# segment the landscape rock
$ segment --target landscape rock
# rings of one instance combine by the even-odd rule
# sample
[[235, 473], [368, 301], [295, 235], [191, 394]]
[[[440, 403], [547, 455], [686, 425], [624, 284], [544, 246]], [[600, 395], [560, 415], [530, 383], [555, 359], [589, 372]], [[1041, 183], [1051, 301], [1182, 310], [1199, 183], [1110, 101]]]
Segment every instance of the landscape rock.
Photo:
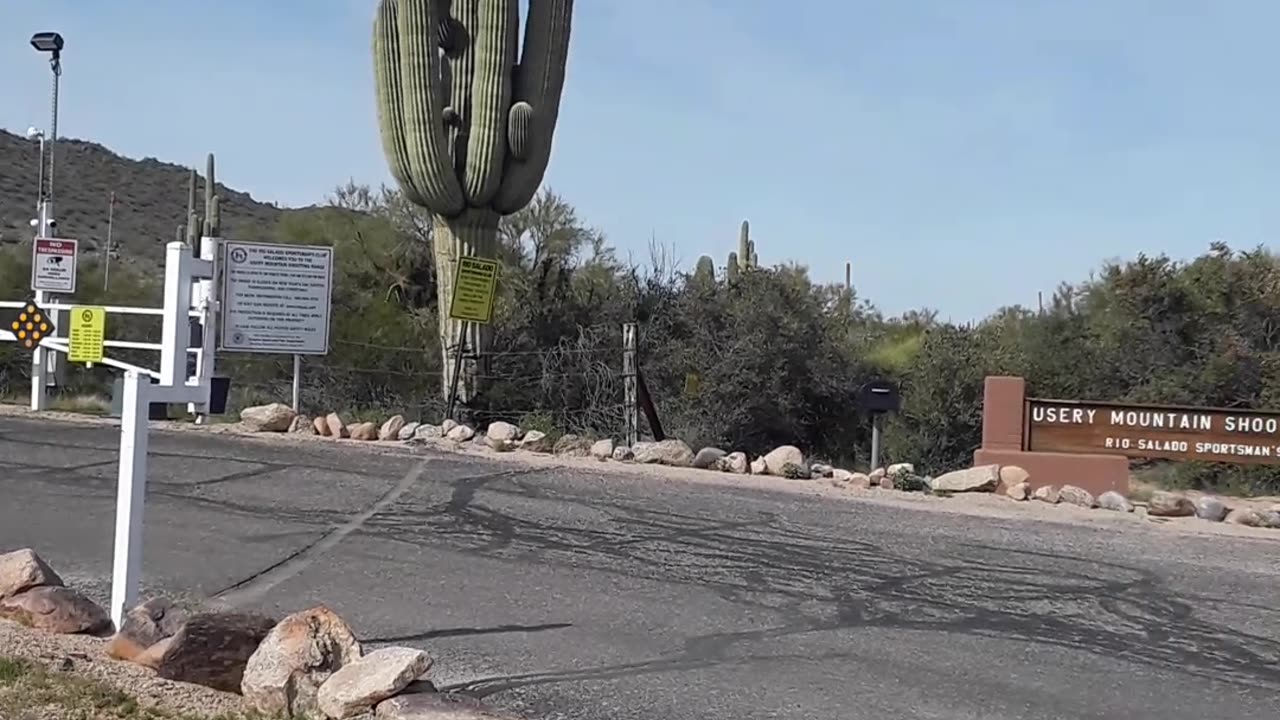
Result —
[[732, 452], [721, 459], [720, 463], [724, 471], [734, 474], [748, 474], [750, 467], [746, 454], [742, 452]]
[[1127, 513], [1134, 511], [1134, 506], [1129, 500], [1119, 493], [1115, 491], [1107, 491], [1097, 498], [1098, 507], [1104, 510]]
[[315, 420], [305, 415], [296, 415], [291, 422], [287, 432], [291, 434], [312, 435], [317, 434]]
[[449, 440], [460, 443], [469, 441], [475, 437], [476, 433], [471, 426], [463, 424], [456, 424], [445, 433], [445, 437]]
[[590, 455], [595, 458], [602, 461], [610, 459], [613, 455], [615, 451], [614, 440], [607, 438], [594, 442], [589, 451]]
[[467, 696], [455, 693], [414, 693], [400, 695], [378, 703], [376, 710], [376, 720], [520, 720], [518, 716], [486, 706], [480, 701]]
[[1182, 494], [1164, 491], [1158, 491], [1153, 493], [1147, 504], [1149, 516], [1158, 517], [1186, 517], [1195, 515], [1196, 511], [1195, 504]]
[[521, 436], [521, 429], [513, 424], [503, 421], [495, 421], [488, 425], [486, 431], [486, 442], [495, 449], [503, 449], [510, 446], [514, 446]]
[[429, 669], [432, 663], [430, 657], [422, 650], [400, 647], [390, 647], [377, 650], [344, 666], [331, 675], [320, 688], [318, 695], [319, 709], [329, 717], [338, 720], [355, 717], [373, 710], [376, 705], [400, 693]]
[[409, 441], [413, 439], [417, 431], [421, 426], [421, 422], [408, 422], [401, 428], [397, 434], [397, 439], [400, 441]]
[[589, 456], [592, 444], [591, 439], [570, 433], [562, 436], [553, 446], [553, 453], [560, 456], [575, 457], [585, 457]]
[[788, 463], [783, 465], [781, 472], [781, 476], [790, 479], [812, 479], [812, 472], [810, 468], [803, 465]]
[[457, 427], [459, 423], [452, 419], [445, 419], [440, 425], [442, 436], [447, 436], [450, 431]]
[[244, 671], [249, 659], [276, 624], [271, 618], [256, 614], [211, 612], [194, 614], [172, 638], [161, 642], [167, 643], [162, 655], [157, 659], [155, 668], [159, 676], [166, 679], [195, 684], [235, 693], [240, 691]]
[[320, 688], [337, 670], [361, 658], [361, 646], [351, 629], [336, 613], [325, 607], [319, 607], [289, 615], [273, 628], [248, 660], [240, 687], [247, 702], [256, 711], [268, 716], [307, 717], [316, 715], [320, 710], [317, 697]]
[[368, 442], [377, 440], [379, 436], [379, 430], [377, 425], [371, 422], [358, 423], [347, 428], [348, 436], [351, 440]]
[[872, 480], [873, 484], [878, 484], [882, 478], [884, 478], [887, 473], [883, 467], [873, 469], [869, 474], [870, 479]]
[[896, 463], [888, 466], [885, 470], [886, 474], [891, 476], [915, 474], [915, 468], [913, 463]]
[[1056, 504], [1060, 502], [1060, 492], [1052, 486], [1046, 485], [1036, 488], [1032, 493], [1032, 498], [1039, 501], [1051, 504]]
[[677, 439], [667, 439], [660, 442], [638, 442], [633, 449], [635, 461], [639, 463], [658, 464], [679, 467], [689, 467], [694, 459], [694, 452], [684, 441]]
[[328, 437], [332, 436], [331, 428], [327, 417], [317, 417], [312, 420], [312, 422], [314, 433], [319, 436]]
[[1270, 522], [1271, 518], [1267, 518], [1267, 513], [1251, 508], [1237, 508], [1229, 512], [1225, 519], [1226, 524], [1230, 524], [1261, 528], [1271, 527]]
[[519, 443], [520, 448], [527, 451], [539, 453], [550, 453], [553, 449], [553, 443], [548, 435], [544, 432], [536, 430], [528, 430]]
[[831, 478], [834, 476], [835, 468], [829, 464], [819, 463], [815, 463], [810, 466], [810, 473], [812, 477], [827, 478]]
[[1199, 497], [1195, 502], [1195, 513], [1197, 517], [1213, 522], [1222, 522], [1227, 516], [1229, 509], [1227, 505], [1220, 499], [1216, 497], [1207, 495]]
[[1007, 487], [1004, 494], [1013, 499], [1019, 501], [1026, 501], [1030, 499], [1031, 495], [1031, 488], [1028, 482], [1019, 482]]
[[612, 455], [613, 460], [618, 461], [630, 461], [634, 460], [634, 451], [628, 446], [618, 446], [614, 448]]
[[348, 431], [345, 422], [338, 413], [334, 412], [325, 417], [325, 421], [328, 432], [323, 434], [329, 437], [338, 438], [344, 438], [348, 437]]
[[750, 473], [754, 475], [764, 475], [768, 473], [768, 467], [764, 457], [760, 457], [750, 463], [749, 466]]
[[711, 469], [715, 468], [721, 459], [725, 457], [727, 453], [723, 450], [713, 447], [705, 447], [697, 452], [692, 462], [693, 467], [699, 469]]
[[43, 585], [30, 588], [18, 594], [0, 601], [0, 619], [8, 619], [36, 629], [58, 634], [98, 634], [111, 629], [112, 622], [104, 610], [84, 595], [68, 587]]
[[782, 476], [784, 467], [789, 464], [799, 466], [805, 466], [805, 459], [802, 452], [796, 447], [791, 445], [783, 445], [772, 450], [763, 457], [766, 474]]
[[32, 588], [42, 586], [64, 586], [63, 581], [51, 567], [30, 548], [26, 548], [0, 555], [0, 601]]
[[415, 431], [412, 439], [416, 442], [424, 442], [439, 439], [444, 436], [443, 427], [426, 423], [419, 425]]
[[999, 472], [1000, 476], [1000, 486], [1007, 489], [1012, 488], [1017, 485], [1025, 483], [1029, 484], [1030, 478], [1030, 474], [1024, 469], [1018, 466], [1009, 465], [1001, 467]]
[[158, 597], [144, 602], [132, 608], [125, 614], [121, 626], [105, 647], [105, 652], [109, 657], [126, 661], [134, 661], [143, 653], [161, 641], [174, 636], [190, 616], [188, 612], [174, 605], [168, 598]]
[[378, 440], [383, 441], [387, 441], [398, 440], [400, 431], [405, 427], [406, 423], [405, 418], [401, 415], [394, 415], [386, 420], [379, 429], [378, 434]]
[[1064, 485], [1058, 492], [1059, 502], [1089, 509], [1097, 507], [1097, 501], [1093, 495], [1084, 489], [1070, 485]]
[[892, 490], [897, 488], [897, 477], [882, 473], [875, 482], [875, 485], [882, 489]]
[[996, 465], [985, 465], [946, 473], [934, 479], [931, 485], [934, 492], [949, 493], [982, 492], [993, 492], [1000, 483], [1000, 467]]
[[154, 670], [158, 668], [161, 659], [173, 642], [174, 637], [172, 636], [159, 641], [135, 656], [132, 660], [135, 664]]
[[273, 403], [265, 405], [250, 407], [243, 409], [240, 414], [241, 423], [248, 429], [255, 432], [285, 432], [289, 430], [296, 414], [290, 406], [279, 403]]

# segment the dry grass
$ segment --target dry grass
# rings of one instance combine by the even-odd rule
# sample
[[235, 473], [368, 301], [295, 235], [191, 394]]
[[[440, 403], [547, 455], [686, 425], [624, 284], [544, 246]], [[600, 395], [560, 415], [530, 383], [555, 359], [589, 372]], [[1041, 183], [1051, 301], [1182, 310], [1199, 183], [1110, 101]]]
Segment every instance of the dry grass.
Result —
[[197, 716], [171, 713], [157, 708], [144, 706], [125, 692], [105, 684], [64, 672], [52, 671], [37, 663], [19, 658], [0, 657], [0, 719], [13, 720], [267, 720], [257, 716], [239, 715]]

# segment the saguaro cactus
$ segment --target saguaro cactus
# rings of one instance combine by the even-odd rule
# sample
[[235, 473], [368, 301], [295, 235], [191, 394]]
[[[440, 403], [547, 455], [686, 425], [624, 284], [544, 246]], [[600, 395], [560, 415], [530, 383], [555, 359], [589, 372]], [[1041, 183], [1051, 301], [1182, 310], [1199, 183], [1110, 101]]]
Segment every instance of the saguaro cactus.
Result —
[[529, 0], [522, 48], [519, 39], [519, 0], [380, 0], [374, 25], [373, 47], [378, 114], [384, 150], [392, 173], [408, 199], [434, 213], [433, 238], [437, 266], [440, 333], [445, 371], [444, 391], [449, 392], [454, 366], [451, 355], [462, 341], [469, 354], [458, 382], [458, 397], [464, 404], [473, 398], [478, 386], [480, 361], [492, 338], [487, 328], [471, 326], [463, 339], [462, 324], [448, 318], [456, 267], [460, 256], [495, 257], [499, 218], [524, 208], [538, 191], [549, 160], [567, 61], [573, 0]]
[[750, 237], [750, 229], [748, 220], [743, 220], [740, 230], [738, 251], [729, 253], [726, 275], [730, 282], [736, 281], [741, 271], [758, 268], [758, 256], [755, 251], [755, 243]]
[[215, 193], [215, 156], [211, 153], [207, 155], [204, 194], [204, 215], [203, 220], [196, 212], [197, 187], [199, 179], [198, 173], [194, 168], [190, 169], [186, 223], [178, 228], [177, 240], [185, 242], [198, 254], [200, 237], [220, 237], [220, 196]]

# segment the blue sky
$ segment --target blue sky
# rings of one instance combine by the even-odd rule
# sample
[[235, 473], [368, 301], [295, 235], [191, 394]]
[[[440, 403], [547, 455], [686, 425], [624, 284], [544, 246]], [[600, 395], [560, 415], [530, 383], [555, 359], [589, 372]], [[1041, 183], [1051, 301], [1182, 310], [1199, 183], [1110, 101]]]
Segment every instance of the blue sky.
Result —
[[[645, 257], [650, 236], [671, 247], [688, 267], [704, 252], [723, 263], [743, 218], [750, 218], [762, 263], [804, 262], [817, 280], [840, 280], [850, 260], [859, 292], [890, 312], [930, 306], [957, 320], [977, 318], [1005, 304], [1030, 304], [1062, 280], [1082, 280], [1105, 259], [1161, 252], [1191, 258], [1217, 238], [1241, 248], [1269, 242], [1280, 227], [1280, 101], [1272, 76], [1280, 58], [1273, 30], [1280, 22], [1280, 3], [1255, 0], [795, 0], [578, 0], [567, 92], [547, 181], [619, 247]], [[67, 39], [60, 133], [96, 140], [128, 156], [198, 164], [209, 150], [219, 155], [220, 179], [261, 199], [292, 205], [315, 203], [348, 178], [375, 184], [389, 179], [376, 134], [369, 41], [374, 0], [113, 0], [0, 0], [0, 126], [16, 131], [48, 122], [48, 69], [26, 43], [32, 31], [57, 28]]]

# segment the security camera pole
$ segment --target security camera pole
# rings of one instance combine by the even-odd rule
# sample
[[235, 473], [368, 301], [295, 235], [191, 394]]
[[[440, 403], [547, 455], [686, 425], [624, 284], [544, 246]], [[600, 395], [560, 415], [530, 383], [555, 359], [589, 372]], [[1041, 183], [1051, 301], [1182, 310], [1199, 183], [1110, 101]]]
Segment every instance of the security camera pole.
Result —
[[[33, 48], [39, 52], [49, 54], [52, 74], [51, 117], [50, 131], [47, 138], [41, 133], [42, 154], [39, 209], [36, 221], [37, 237], [50, 238], [56, 237], [56, 221], [54, 215], [54, 176], [57, 133], [59, 92], [61, 69], [61, 52], [64, 47], [64, 38], [58, 32], [43, 32], [34, 34], [30, 41]], [[31, 410], [44, 410], [47, 406], [46, 369], [47, 358], [45, 349], [37, 348], [32, 357], [32, 377]], [[43, 147], [47, 139], [48, 146], [47, 193], [45, 187], [43, 161]], [[36, 304], [42, 306], [53, 298], [47, 296], [44, 291], [36, 290], [34, 298]]]

